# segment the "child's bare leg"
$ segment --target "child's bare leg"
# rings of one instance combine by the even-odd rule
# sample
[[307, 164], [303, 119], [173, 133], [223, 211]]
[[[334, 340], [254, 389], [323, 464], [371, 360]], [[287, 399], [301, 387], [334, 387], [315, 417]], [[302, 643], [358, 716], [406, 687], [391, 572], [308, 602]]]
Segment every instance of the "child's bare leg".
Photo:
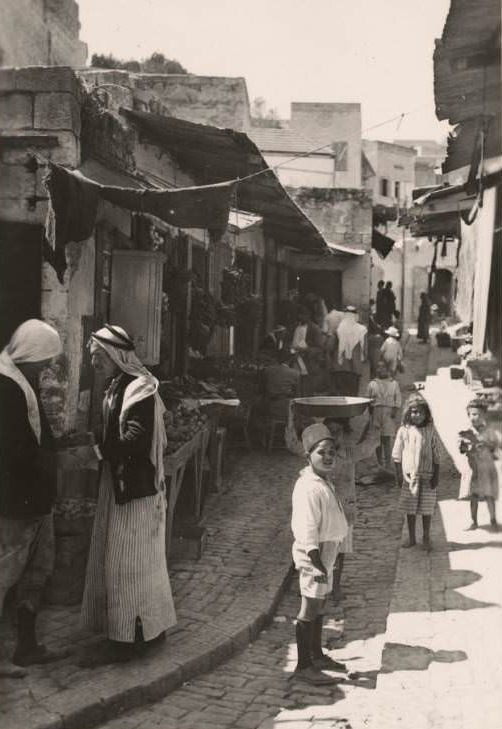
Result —
[[383, 464], [385, 468], [390, 469], [392, 464], [391, 457], [392, 450], [391, 443], [391, 438], [388, 436], [382, 436], [381, 438], [383, 453]]
[[472, 522], [469, 529], [476, 529], [478, 526], [477, 516], [478, 510], [478, 501], [476, 497], [471, 497], [470, 502], [470, 510]]
[[416, 545], [416, 518], [415, 514], [407, 514], [407, 521], [409, 536], [409, 541], [402, 546], [406, 547], [411, 547]]
[[423, 545], [426, 550], [430, 551], [432, 547], [430, 539], [431, 516], [427, 515], [422, 515], [423, 531]]
[[486, 502], [489, 513], [491, 526], [493, 527], [497, 527], [496, 513], [495, 500], [491, 497], [486, 496]]
[[376, 449], [376, 454], [377, 460], [380, 466], [383, 466], [384, 449], [383, 444], [383, 439], [382, 436], [380, 440], [380, 444]]
[[339, 553], [336, 558], [335, 567], [333, 575], [333, 592], [332, 592], [335, 602], [338, 602], [341, 598], [341, 579], [343, 570], [344, 562], [344, 553]]

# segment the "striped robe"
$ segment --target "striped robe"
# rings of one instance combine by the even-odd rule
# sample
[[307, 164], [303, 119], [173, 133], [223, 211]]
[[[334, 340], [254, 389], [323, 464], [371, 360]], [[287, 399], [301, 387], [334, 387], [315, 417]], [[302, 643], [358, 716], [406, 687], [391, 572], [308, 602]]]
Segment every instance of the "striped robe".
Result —
[[421, 428], [411, 425], [402, 425], [398, 430], [392, 453], [393, 461], [401, 463], [403, 472], [403, 485], [400, 498], [400, 505], [401, 511], [407, 514], [432, 515], [435, 508], [437, 496], [437, 489], [431, 489], [430, 485], [435, 465], [439, 464], [439, 440], [433, 424], [429, 424]]
[[162, 493], [134, 500], [122, 505], [116, 505], [109, 464], [104, 462], [100, 484], [100, 489], [88, 563], [81, 615], [82, 627], [93, 632], [104, 633], [112, 640], [131, 643], [135, 641], [136, 619], [140, 618], [145, 641], [151, 640], [177, 622], [167, 568], [165, 545], [165, 528], [166, 510], [165, 497]]

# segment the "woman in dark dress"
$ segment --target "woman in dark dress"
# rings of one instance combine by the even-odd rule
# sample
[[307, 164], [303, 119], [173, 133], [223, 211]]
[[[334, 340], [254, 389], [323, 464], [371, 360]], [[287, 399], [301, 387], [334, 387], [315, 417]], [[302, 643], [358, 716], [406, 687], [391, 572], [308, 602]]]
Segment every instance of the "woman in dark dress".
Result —
[[422, 292], [420, 295], [421, 301], [418, 318], [418, 326], [417, 339], [421, 340], [425, 344], [429, 339], [429, 331], [431, 315], [430, 303], [426, 293]]

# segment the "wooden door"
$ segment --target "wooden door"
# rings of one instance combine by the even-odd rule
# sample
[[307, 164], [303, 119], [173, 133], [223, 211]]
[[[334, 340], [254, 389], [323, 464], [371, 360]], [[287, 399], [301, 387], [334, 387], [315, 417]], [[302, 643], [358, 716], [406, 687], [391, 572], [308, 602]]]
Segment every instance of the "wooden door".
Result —
[[136, 250], [114, 250], [112, 256], [110, 314], [111, 323], [122, 326], [134, 340], [137, 354], [141, 361], [148, 365], [158, 364], [160, 359], [161, 314], [162, 300], [162, 282], [164, 255], [160, 253]]

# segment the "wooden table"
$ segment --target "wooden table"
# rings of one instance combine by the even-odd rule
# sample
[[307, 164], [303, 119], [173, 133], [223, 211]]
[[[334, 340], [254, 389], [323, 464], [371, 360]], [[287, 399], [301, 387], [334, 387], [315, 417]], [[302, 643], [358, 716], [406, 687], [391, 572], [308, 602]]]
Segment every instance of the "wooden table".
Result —
[[164, 460], [165, 476], [170, 477], [167, 495], [166, 544], [166, 554], [168, 554], [172, 535], [174, 515], [177, 500], [181, 490], [186, 468], [189, 462], [193, 462], [194, 474], [194, 489], [195, 493], [194, 506], [194, 516], [198, 518], [201, 512], [202, 490], [203, 462], [207, 450], [211, 432], [210, 427], [202, 429], [189, 441], [176, 451], [166, 456]]

